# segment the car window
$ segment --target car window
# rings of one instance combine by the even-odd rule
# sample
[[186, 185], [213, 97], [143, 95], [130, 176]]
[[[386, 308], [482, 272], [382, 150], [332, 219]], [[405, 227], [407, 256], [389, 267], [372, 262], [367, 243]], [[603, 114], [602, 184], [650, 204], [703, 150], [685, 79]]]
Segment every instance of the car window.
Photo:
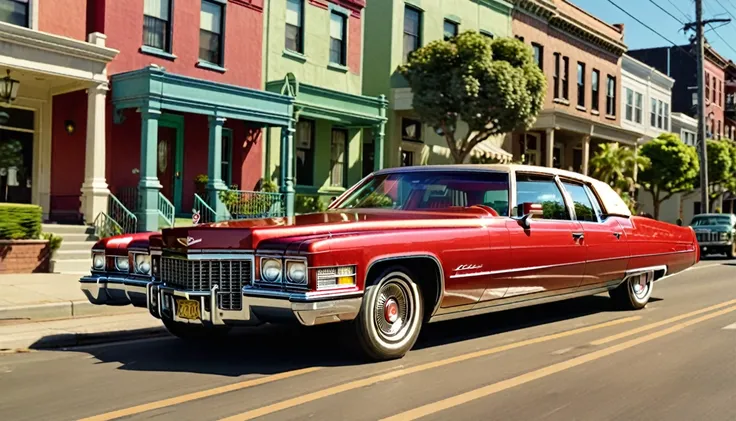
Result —
[[730, 225], [731, 221], [731, 218], [727, 216], [702, 216], [694, 218], [691, 224], [693, 226], [723, 225]]
[[[552, 177], [519, 173], [517, 173], [516, 184], [516, 202], [517, 206], [522, 206], [526, 203], [537, 204], [541, 204], [543, 211], [542, 219], [570, 220], [570, 216], [565, 204], [562, 193]], [[517, 208], [516, 214], [518, 215], [520, 213]]]
[[584, 186], [580, 184], [566, 182], [562, 182], [565, 189], [569, 194], [574, 207], [575, 214], [578, 221], [598, 222], [593, 204]]

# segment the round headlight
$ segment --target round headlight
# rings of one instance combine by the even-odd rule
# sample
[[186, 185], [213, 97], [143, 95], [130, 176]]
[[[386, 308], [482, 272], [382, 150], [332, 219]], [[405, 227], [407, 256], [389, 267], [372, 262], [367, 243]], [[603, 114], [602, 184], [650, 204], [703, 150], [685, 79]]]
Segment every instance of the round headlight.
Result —
[[135, 264], [136, 272], [146, 275], [150, 274], [151, 268], [151, 256], [146, 254], [135, 254]]
[[128, 257], [117, 257], [116, 260], [116, 265], [119, 271], [128, 271], [129, 269], [129, 262]]
[[306, 274], [306, 264], [303, 262], [287, 262], [287, 274], [289, 282], [296, 284], [306, 284], [307, 277]]
[[276, 282], [280, 281], [282, 270], [282, 265], [280, 260], [274, 259], [264, 259], [262, 264], [262, 268], [261, 275], [262, 279], [267, 282]]
[[105, 259], [104, 254], [100, 253], [96, 253], [94, 254], [93, 255], [93, 268], [96, 270], [103, 270], [105, 266]]

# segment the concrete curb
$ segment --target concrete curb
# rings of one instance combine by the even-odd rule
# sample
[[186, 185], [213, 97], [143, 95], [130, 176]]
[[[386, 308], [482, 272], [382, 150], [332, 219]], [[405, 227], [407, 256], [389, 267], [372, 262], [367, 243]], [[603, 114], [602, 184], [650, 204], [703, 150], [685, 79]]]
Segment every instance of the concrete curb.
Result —
[[169, 336], [168, 331], [162, 326], [158, 327], [154, 327], [128, 330], [122, 330], [106, 332], [90, 333], [68, 333], [46, 336], [37, 340], [30, 344], [17, 344], [11, 347], [5, 347], [5, 343], [0, 343], [0, 349], [27, 349], [40, 350], [99, 344], [163, 336]]
[[117, 306], [95, 305], [86, 300], [79, 301], [67, 301], [52, 303], [35, 304], [16, 306], [0, 307], [0, 320], [37, 320], [68, 319], [82, 317], [102, 315], [116, 315], [133, 313], [140, 310], [131, 306]]

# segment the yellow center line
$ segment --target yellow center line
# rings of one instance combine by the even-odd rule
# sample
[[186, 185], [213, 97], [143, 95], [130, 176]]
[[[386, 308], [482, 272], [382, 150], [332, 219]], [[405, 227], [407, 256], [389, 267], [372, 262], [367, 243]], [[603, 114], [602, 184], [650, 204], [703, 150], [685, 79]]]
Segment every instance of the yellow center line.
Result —
[[248, 420], [300, 405], [348, 391], [360, 388], [384, 381], [472, 359], [490, 355], [530, 345], [536, 344], [595, 330], [640, 320], [641, 316], [632, 316], [603, 323], [584, 327], [564, 332], [526, 340], [475, 352], [465, 354], [416, 366], [398, 370], [353, 381], [300, 396], [255, 409], [223, 419], [223, 421]]
[[734, 306], [672, 326], [666, 329], [643, 336], [559, 363], [554, 364], [528, 373], [483, 387], [433, 403], [422, 406], [381, 420], [382, 421], [406, 421], [413, 420], [451, 408], [533, 381], [604, 357], [679, 331], [687, 327], [731, 312], [736, 311], [736, 306]]
[[688, 313], [680, 315], [657, 322], [645, 325], [638, 328], [626, 331], [610, 336], [591, 342], [591, 344], [597, 346], [601, 345], [626, 337], [657, 328], [664, 325], [682, 320], [689, 317], [694, 316], [731, 305], [736, 304], [736, 299]]
[[82, 419], [81, 421], [105, 421], [133, 415], [153, 410], [171, 406], [187, 402], [260, 385], [292, 377], [317, 371], [321, 367], [312, 367], [301, 369], [262, 377], [202, 391], [187, 394], [179, 396], [110, 412]]

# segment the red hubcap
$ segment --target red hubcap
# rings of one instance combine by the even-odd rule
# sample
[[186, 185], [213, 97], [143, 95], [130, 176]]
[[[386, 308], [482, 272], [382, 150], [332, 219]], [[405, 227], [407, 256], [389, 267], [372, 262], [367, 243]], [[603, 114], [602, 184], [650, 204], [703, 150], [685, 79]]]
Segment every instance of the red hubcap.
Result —
[[394, 323], [398, 318], [398, 313], [399, 311], [397, 302], [393, 299], [391, 299], [386, 302], [384, 309], [384, 314], [385, 320], [390, 323]]

